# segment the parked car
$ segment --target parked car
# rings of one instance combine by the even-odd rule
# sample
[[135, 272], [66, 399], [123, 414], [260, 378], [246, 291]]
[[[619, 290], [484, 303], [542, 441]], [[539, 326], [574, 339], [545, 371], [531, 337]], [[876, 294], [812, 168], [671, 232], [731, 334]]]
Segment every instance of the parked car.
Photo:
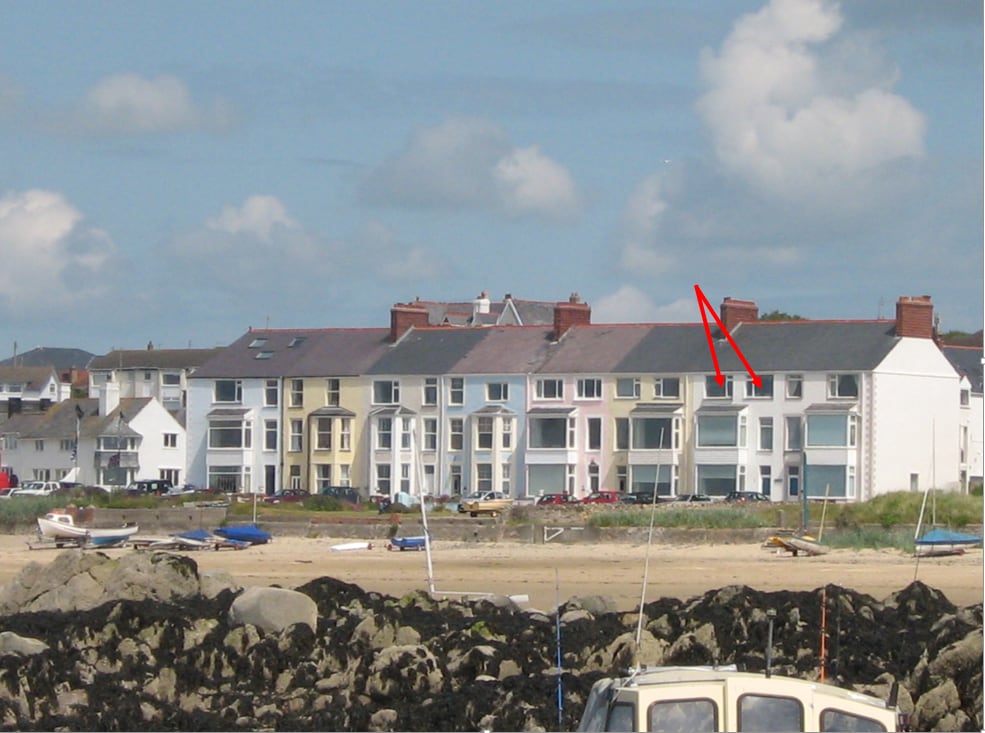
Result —
[[458, 503], [458, 513], [466, 513], [465, 504], [480, 500], [483, 496], [483, 493], [479, 492], [473, 492], [473, 493], [461, 496]]
[[710, 503], [713, 501], [712, 497], [701, 494], [688, 494], [684, 495], [680, 495], [675, 498], [675, 503]]
[[318, 495], [326, 496], [330, 496], [340, 500], [355, 504], [360, 503], [361, 499], [358, 489], [348, 486], [329, 486], [321, 488]]
[[770, 500], [768, 496], [760, 492], [734, 491], [728, 494], [725, 498], [725, 502], [734, 503], [761, 502], [769, 502]]
[[286, 489], [264, 497], [262, 502], [270, 504], [276, 504], [284, 502], [299, 502], [310, 497], [309, 492], [299, 489]]
[[602, 490], [602, 491], [593, 492], [581, 500], [581, 504], [617, 504], [621, 502], [622, 492]]
[[61, 488], [59, 482], [55, 481], [47, 481], [36, 480], [24, 482], [18, 487], [10, 491], [9, 496], [49, 496], [56, 492]]
[[[621, 501], [628, 504], [646, 505], [650, 505], [654, 503], [654, 492], [651, 490], [640, 491], [622, 494]], [[671, 501], [671, 497], [656, 495], [656, 503], [663, 503]]]
[[172, 490], [173, 486], [170, 480], [160, 479], [151, 479], [149, 480], [137, 480], [128, 485], [125, 490], [128, 495], [133, 496], [149, 495], [162, 496], [169, 494]]
[[566, 493], [551, 493], [544, 494], [537, 498], [536, 503], [537, 506], [568, 506], [577, 504], [578, 501]]
[[480, 498], [462, 503], [461, 507], [472, 517], [476, 517], [481, 514], [488, 514], [494, 517], [511, 506], [513, 502], [512, 498], [501, 492], [491, 491], [480, 494]]

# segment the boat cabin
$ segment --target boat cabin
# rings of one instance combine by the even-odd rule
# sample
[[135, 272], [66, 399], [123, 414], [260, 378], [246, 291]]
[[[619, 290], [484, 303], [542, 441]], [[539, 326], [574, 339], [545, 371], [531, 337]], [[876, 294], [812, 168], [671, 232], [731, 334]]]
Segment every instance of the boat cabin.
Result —
[[670, 667], [644, 670], [625, 678], [607, 678], [594, 683], [578, 731], [649, 731], [665, 733], [716, 731], [898, 731], [901, 722], [896, 708], [877, 698], [821, 683], [773, 675], [739, 672], [732, 668], [699, 668]]

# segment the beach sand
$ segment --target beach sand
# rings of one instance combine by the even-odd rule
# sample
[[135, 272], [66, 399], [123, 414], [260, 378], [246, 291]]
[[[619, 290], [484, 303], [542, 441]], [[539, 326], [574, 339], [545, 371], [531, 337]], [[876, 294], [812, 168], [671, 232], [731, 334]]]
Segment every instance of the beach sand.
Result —
[[[833, 550], [821, 557], [794, 556], [762, 548], [759, 544], [681, 545], [654, 544], [648, 552], [645, 544], [539, 543], [466, 543], [436, 540], [432, 546], [433, 586], [438, 593], [476, 597], [484, 593], [528, 597], [525, 607], [548, 609], [574, 596], [608, 595], [625, 611], [639, 606], [646, 567], [646, 602], [665, 597], [688, 599], [725, 586], [742, 584], [761, 591], [811, 590], [832, 584], [862, 592], [882, 600], [916, 580], [943, 592], [955, 606], [971, 605], [983, 601], [983, 554], [979, 548], [961, 556], [918, 560], [896, 550]], [[293, 588], [313, 579], [330, 576], [368, 590], [396, 596], [428, 587], [426, 553], [418, 551], [387, 551], [386, 542], [374, 543], [372, 549], [337, 551], [331, 549], [352, 539], [276, 537], [272, 542], [243, 550], [195, 551], [187, 553], [203, 571], [225, 569], [241, 586], [272, 585]], [[29, 548], [27, 543], [36, 535], [0, 536], [0, 585], [8, 582], [28, 563], [50, 564], [58, 550]], [[110, 557], [134, 551], [126, 548], [104, 550]]]

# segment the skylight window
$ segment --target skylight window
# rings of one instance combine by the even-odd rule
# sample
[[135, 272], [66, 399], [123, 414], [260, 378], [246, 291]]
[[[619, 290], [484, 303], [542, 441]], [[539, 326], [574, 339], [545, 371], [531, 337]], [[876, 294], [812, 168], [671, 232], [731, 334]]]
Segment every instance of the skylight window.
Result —
[[253, 340], [249, 345], [249, 348], [254, 349], [263, 347], [266, 344], [267, 340], [266, 338], [258, 337]]
[[302, 336], [298, 336], [293, 338], [289, 344], [288, 348], [293, 348], [299, 346], [305, 341], [307, 337]]
[[259, 360], [271, 359], [274, 353], [273, 351], [261, 351], [257, 353], [255, 358]]

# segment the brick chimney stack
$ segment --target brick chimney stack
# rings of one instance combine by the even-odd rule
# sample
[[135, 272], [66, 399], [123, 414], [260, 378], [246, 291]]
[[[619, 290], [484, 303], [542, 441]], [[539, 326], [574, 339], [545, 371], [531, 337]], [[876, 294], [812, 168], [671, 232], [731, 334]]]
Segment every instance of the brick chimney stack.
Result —
[[896, 325], [895, 329], [896, 335], [901, 337], [934, 338], [934, 322], [933, 307], [930, 296], [901, 296], [896, 305]]
[[553, 337], [556, 342], [573, 326], [578, 325], [589, 325], [591, 321], [591, 310], [588, 304], [582, 303], [580, 297], [577, 293], [572, 293], [567, 302], [559, 302], [555, 304], [554, 312]]
[[741, 323], [758, 321], [758, 307], [754, 301], [740, 300], [734, 299], [730, 297], [726, 297], [723, 301], [720, 307], [720, 318], [726, 330], [731, 333], [737, 325]]
[[423, 327], [429, 325], [429, 316], [426, 308], [414, 303], [397, 303], [391, 309], [390, 340], [395, 343], [409, 330], [413, 327]]

